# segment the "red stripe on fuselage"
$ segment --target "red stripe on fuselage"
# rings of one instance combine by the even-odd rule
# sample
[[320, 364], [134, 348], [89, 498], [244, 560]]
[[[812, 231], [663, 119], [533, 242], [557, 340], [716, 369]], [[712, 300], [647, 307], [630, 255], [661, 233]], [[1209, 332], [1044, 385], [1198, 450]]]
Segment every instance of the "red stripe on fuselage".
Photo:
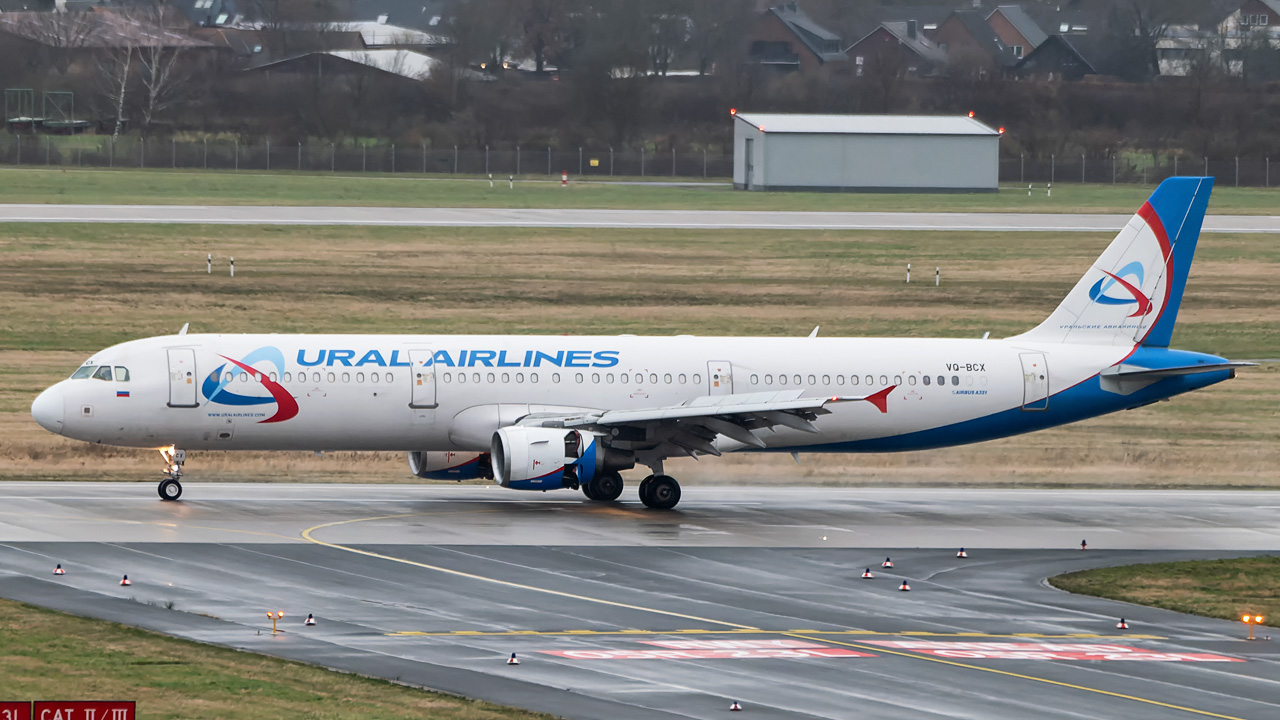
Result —
[[1159, 311], [1156, 318], [1148, 327], [1142, 338], [1138, 339], [1139, 345], [1157, 324], [1168, 306], [1174, 272], [1171, 243], [1161, 220], [1150, 202], [1145, 202], [1138, 212], [1139, 215], [1153, 232], [1160, 246], [1165, 265], [1164, 272], [1164, 297]]
[[252, 367], [227, 356], [220, 356], [251, 375], [257, 375], [263, 385], [270, 393], [277, 404], [277, 412], [270, 418], [260, 421], [260, 424], [267, 423], [281, 422], [295, 417], [299, 411], [299, 407], [294, 397], [278, 383], [270, 379], [268, 375], [257, 370]]

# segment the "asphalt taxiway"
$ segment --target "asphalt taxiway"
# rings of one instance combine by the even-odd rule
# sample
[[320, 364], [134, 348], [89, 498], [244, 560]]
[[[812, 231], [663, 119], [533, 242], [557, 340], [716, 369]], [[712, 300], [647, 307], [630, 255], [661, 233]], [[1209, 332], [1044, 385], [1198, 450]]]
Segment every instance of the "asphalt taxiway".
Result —
[[[0, 222], [64, 222], [87, 223], [322, 225], [402, 226], [409, 227], [521, 227], [816, 230], [913, 230], [924, 231], [1117, 232], [1132, 216], [1125, 214], [935, 213], [897, 212], [847, 212], [571, 209], [239, 206], [12, 204], [0, 204]], [[1280, 233], [1280, 216], [1210, 215], [1204, 219], [1203, 233]]]
[[[1280, 647], [1268, 641], [1247, 642], [1241, 625], [1062, 593], [1042, 582], [1047, 575], [1098, 565], [1244, 554], [1280, 548], [1280, 494], [1256, 492], [1019, 491], [688, 487], [678, 511], [650, 512], [635, 502], [596, 505], [570, 492], [525, 495], [477, 486], [222, 485], [190, 482], [180, 503], [162, 503], [149, 485], [18, 483], [0, 484], [0, 596], [193, 638], [576, 718], [721, 717], [736, 700], [752, 718], [1272, 718], [1280, 716]], [[286, 633], [272, 638], [265, 611], [284, 609]], [[309, 612], [319, 625], [301, 625]], [[59, 562], [68, 574], [50, 575]], [[1131, 628], [1114, 628], [1123, 615]]]

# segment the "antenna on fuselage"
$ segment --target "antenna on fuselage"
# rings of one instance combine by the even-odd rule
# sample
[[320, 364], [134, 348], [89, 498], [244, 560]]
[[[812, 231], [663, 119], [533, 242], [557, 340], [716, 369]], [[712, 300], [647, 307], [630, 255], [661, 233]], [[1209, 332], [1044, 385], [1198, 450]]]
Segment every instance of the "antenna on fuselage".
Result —
[[187, 333], [189, 326], [189, 322], [184, 324], [178, 333], [178, 335], [184, 335]]

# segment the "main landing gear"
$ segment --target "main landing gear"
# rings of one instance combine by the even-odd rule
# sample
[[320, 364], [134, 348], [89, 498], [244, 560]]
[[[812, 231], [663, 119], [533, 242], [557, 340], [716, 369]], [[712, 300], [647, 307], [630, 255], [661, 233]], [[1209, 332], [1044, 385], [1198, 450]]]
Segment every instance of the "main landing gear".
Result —
[[185, 451], [171, 446], [158, 449], [165, 463], [165, 479], [158, 484], [158, 493], [160, 498], [165, 501], [175, 501], [179, 499], [182, 493], [182, 487], [179, 481], [183, 474], [182, 467], [185, 463], [186, 455]]
[[589, 499], [599, 501], [616, 501], [621, 495], [624, 488], [623, 480], [620, 474], [613, 471], [609, 471], [602, 474], [590, 482], [583, 484], [581, 488], [585, 496]]
[[674, 508], [678, 503], [681, 497], [681, 490], [677, 481], [672, 477], [661, 474], [647, 476], [640, 484], [638, 490], [641, 501], [648, 507], [653, 509], [666, 510]]

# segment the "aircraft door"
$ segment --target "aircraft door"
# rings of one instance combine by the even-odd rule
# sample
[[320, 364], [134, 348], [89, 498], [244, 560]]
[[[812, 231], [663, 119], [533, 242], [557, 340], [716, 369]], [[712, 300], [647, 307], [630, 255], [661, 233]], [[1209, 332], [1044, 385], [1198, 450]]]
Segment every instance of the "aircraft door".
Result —
[[1021, 353], [1020, 358], [1023, 372], [1024, 400], [1022, 406], [1022, 410], [1047, 410], [1049, 390], [1047, 365], [1045, 355], [1041, 353]]
[[172, 348], [167, 350], [169, 378], [169, 395], [168, 406], [176, 408], [182, 407], [189, 408], [198, 407], [196, 377], [195, 351], [191, 348]]
[[411, 366], [411, 376], [412, 384], [410, 408], [437, 408], [436, 375], [433, 362], [434, 351], [426, 349], [409, 349], [409, 355]]
[[733, 393], [732, 365], [726, 361], [710, 361], [707, 366], [709, 387], [709, 395], [715, 396], [720, 395], [728, 395]]

